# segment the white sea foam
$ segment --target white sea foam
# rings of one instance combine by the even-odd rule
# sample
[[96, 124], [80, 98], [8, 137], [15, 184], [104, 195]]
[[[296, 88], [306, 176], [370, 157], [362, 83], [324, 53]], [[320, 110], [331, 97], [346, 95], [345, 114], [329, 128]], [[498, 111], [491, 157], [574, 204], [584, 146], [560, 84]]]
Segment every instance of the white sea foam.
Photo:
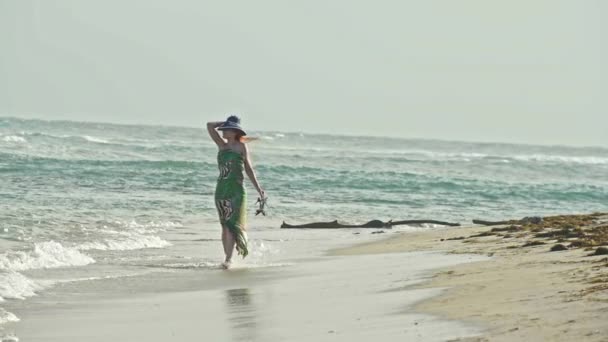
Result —
[[151, 272], [149, 271], [142, 271], [126, 274], [109, 275], [101, 276], [96, 276], [75, 278], [61, 279], [54, 279], [38, 280], [38, 285], [40, 289], [50, 288], [58, 284], [62, 284], [69, 283], [89, 281], [115, 279], [140, 276]]
[[10, 251], [0, 254], [0, 270], [17, 271], [33, 269], [50, 268], [73, 266], [83, 266], [88, 264], [95, 263], [94, 259], [73, 248], [67, 248], [55, 241], [35, 243], [33, 250], [27, 251]]
[[[0, 342], [19, 342], [19, 338], [15, 335], [13, 334], [9, 334], [11, 335], [6, 335], [0, 336]], [[18, 321], [18, 318], [17, 319]]]
[[[17, 322], [21, 320], [17, 317], [17, 316], [10, 312], [9, 312], [2, 308], [0, 308], [0, 324], [4, 324], [10, 322]], [[10, 341], [12, 340], [5, 339], [6, 336], [2, 336], [0, 340], [0, 342]]]
[[535, 154], [533, 155], [518, 155], [513, 157], [513, 159], [524, 161], [549, 162], [565, 163], [584, 164], [608, 164], [608, 158], [604, 157], [590, 156], [571, 156], [551, 155], [547, 155]]
[[385, 151], [369, 151], [370, 153], [381, 154], [391, 154], [414, 155], [420, 155], [434, 159], [459, 159], [463, 158], [468, 159], [476, 159], [485, 158], [489, 156], [483, 153], [467, 152], [444, 152], [424, 150], [387, 150]]
[[413, 160], [443, 160], [472, 161], [490, 159], [495, 159], [503, 163], [507, 163], [512, 161], [535, 162], [564, 163], [581, 164], [604, 165], [608, 164], [608, 157], [589, 155], [575, 156], [548, 154], [524, 154], [520, 155], [505, 153], [507, 154], [491, 154], [475, 152], [458, 152], [436, 151], [421, 149], [352, 149], [336, 148], [301, 146], [271, 146], [275, 150], [298, 151], [319, 153], [340, 151], [346, 153], [364, 153], [375, 156], [380, 155], [388, 155], [394, 157], [401, 157]]
[[157, 236], [140, 234], [125, 232], [111, 232], [121, 237], [117, 238], [106, 239], [103, 241], [90, 242], [78, 245], [75, 248], [79, 250], [132, 250], [148, 248], [163, 248], [172, 245], [168, 241], [164, 240]]
[[140, 223], [134, 220], [128, 222], [126, 221], [114, 221], [113, 223], [121, 227], [128, 228], [132, 231], [134, 230], [139, 233], [152, 232], [156, 231], [156, 229], [177, 228], [184, 226], [179, 222], [167, 221], [150, 221], [146, 223]]
[[295, 265], [295, 263], [272, 263], [258, 264], [254, 264], [247, 262], [243, 264], [241, 264], [237, 262], [236, 265], [233, 265], [232, 269], [247, 268], [266, 268], [283, 267], [287, 267]]
[[90, 142], [106, 144], [111, 143], [107, 140], [102, 138], [86, 135], [81, 135], [83, 136], [77, 135], [55, 134], [39, 132], [21, 132], [21, 135], [24, 135], [38, 137], [46, 137], [60, 139], [82, 139], [86, 140]]
[[42, 290], [42, 286], [36, 283], [30, 279], [15, 271], [9, 271], [7, 272], [0, 272], [0, 301], [4, 301], [6, 299], [24, 299], [36, 295], [36, 291]]
[[425, 156], [434, 159], [456, 159], [465, 160], [493, 158], [499, 159], [500, 162], [508, 162], [511, 160], [530, 162], [545, 162], [564, 163], [587, 164], [608, 164], [608, 157], [592, 156], [575, 156], [553, 155], [540, 154], [520, 155], [491, 155], [482, 153], [464, 152], [459, 153], [441, 152], [418, 150], [412, 150], [408, 151], [395, 152], [395, 153], [424, 155]]
[[107, 140], [95, 137], [85, 135], [81, 137], [90, 142], [106, 144], [110, 143]]
[[3, 136], [2, 139], [4, 142], [23, 143], [27, 142], [28, 141], [24, 138], [19, 136], [7, 135], [9, 136]]
[[176, 269], [195, 269], [204, 268], [213, 269], [218, 268], [218, 270], [221, 266], [222, 265], [218, 262], [192, 262], [188, 263], [175, 263], [163, 264], [162, 267]]
[[[164, 268], [175, 269], [222, 269], [221, 263], [217, 262], [193, 262], [189, 263], [174, 263], [159, 265]], [[231, 268], [243, 268], [241, 269], [250, 268], [261, 268], [284, 267], [295, 265], [292, 263], [256, 263], [251, 260], [247, 260], [243, 261], [236, 259]]]
[[417, 155], [424, 156], [433, 159], [446, 159], [470, 161], [476, 159], [496, 158], [501, 162], [508, 162], [512, 160], [531, 162], [545, 162], [564, 163], [587, 164], [608, 164], [608, 157], [592, 156], [575, 156], [553, 155], [540, 154], [520, 155], [501, 155], [499, 154], [493, 155], [481, 153], [469, 152], [442, 152], [422, 150], [396, 150], [390, 151], [386, 150], [381, 152], [375, 151], [365, 151], [372, 153], [388, 154]]
[[263, 241], [257, 240], [251, 240], [249, 243], [249, 249], [250, 255], [248, 256], [247, 263], [251, 266], [268, 266], [271, 260], [273, 260], [280, 254], [280, 250], [273, 245]]
[[57, 135], [48, 133], [38, 132], [31, 132], [21, 131], [20, 133], [21, 135], [32, 136], [50, 137], [53, 138], [69, 138], [73, 136], [62, 134], [64, 135]]

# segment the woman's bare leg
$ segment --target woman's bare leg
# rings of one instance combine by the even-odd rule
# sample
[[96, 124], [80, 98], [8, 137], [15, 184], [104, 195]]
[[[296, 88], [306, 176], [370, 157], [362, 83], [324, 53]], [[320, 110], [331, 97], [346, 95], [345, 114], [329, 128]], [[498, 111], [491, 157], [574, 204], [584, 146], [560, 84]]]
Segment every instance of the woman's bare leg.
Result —
[[223, 226], [222, 229], [222, 241], [225, 254], [225, 264], [231, 262], [232, 257], [234, 249], [236, 242], [234, 237], [231, 231], [225, 226]]

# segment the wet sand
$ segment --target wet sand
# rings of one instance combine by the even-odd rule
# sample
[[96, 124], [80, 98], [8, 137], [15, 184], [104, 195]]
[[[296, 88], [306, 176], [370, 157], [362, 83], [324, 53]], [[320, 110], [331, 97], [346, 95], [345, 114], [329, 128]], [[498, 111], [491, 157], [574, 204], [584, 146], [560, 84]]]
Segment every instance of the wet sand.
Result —
[[[92, 282], [87, 286], [66, 284], [32, 299], [27, 310], [12, 309], [22, 318], [22, 322], [10, 325], [6, 331], [14, 331], [22, 341], [201, 341], [368, 341], [378, 337], [385, 341], [439, 341], [476, 336], [482, 331], [476, 324], [465, 324], [414, 311], [414, 305], [439, 294], [444, 290], [439, 288], [415, 288], [430, 279], [437, 269], [486, 259], [486, 257], [422, 252], [388, 254], [326, 257], [292, 266], [261, 269], [236, 268], [228, 271], [200, 270], [151, 275], [147, 278], [116, 279], [105, 282]], [[201, 288], [196, 290], [197, 282], [201, 284]]]

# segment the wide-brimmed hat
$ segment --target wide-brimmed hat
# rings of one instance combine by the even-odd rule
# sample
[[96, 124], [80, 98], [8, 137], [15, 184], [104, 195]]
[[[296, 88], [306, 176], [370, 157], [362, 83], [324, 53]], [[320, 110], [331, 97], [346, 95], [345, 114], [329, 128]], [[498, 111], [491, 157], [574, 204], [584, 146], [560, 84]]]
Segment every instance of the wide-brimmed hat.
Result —
[[226, 121], [219, 128], [218, 126], [218, 130], [230, 130], [230, 129], [238, 131], [244, 136], [247, 135], [246, 133], [240, 125], [240, 118], [236, 116], [232, 115], [232, 116], [228, 117]]

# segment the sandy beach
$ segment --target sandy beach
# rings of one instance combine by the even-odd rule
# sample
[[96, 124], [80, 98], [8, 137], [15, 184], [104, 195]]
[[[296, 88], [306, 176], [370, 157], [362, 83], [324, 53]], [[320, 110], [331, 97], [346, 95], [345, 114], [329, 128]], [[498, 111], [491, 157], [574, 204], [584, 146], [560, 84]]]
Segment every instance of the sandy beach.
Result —
[[[539, 241], [536, 246], [523, 246], [533, 240], [528, 233], [490, 235], [491, 227], [465, 227], [456, 229], [446, 229], [409, 234], [400, 234], [384, 241], [334, 251], [335, 254], [345, 255], [401, 252], [408, 251], [443, 251], [453, 254], [468, 253], [485, 255], [493, 257], [485, 261], [445, 268], [434, 276], [423, 288], [445, 287], [449, 289], [441, 295], [416, 305], [416, 310], [483, 326], [485, 331], [479, 336], [464, 341], [608, 341], [608, 259], [606, 255], [592, 255], [597, 248], [572, 248], [562, 251], [550, 252], [550, 247], [555, 244], [555, 240]], [[604, 215], [597, 226], [604, 228], [606, 216]], [[499, 226], [497, 230], [505, 229], [505, 226]]]
[[608, 261], [605, 255], [591, 256], [593, 248], [574, 248], [550, 253], [550, 243], [523, 246], [532, 239], [526, 231], [514, 236], [493, 235], [513, 228], [498, 226], [431, 229], [422, 231], [385, 231], [388, 238], [330, 251], [327, 256], [312, 258], [289, 266], [258, 268], [243, 266], [227, 271], [195, 268], [170, 272], [157, 272], [141, 276], [63, 284], [32, 298], [25, 309], [17, 302], [10, 310], [19, 314], [23, 321], [8, 324], [4, 331], [14, 333], [24, 341], [162, 341], [171, 340], [192, 341], [204, 338], [220, 341], [368, 341], [374, 337], [388, 341], [607, 341], [608, 295], [606, 288]]

